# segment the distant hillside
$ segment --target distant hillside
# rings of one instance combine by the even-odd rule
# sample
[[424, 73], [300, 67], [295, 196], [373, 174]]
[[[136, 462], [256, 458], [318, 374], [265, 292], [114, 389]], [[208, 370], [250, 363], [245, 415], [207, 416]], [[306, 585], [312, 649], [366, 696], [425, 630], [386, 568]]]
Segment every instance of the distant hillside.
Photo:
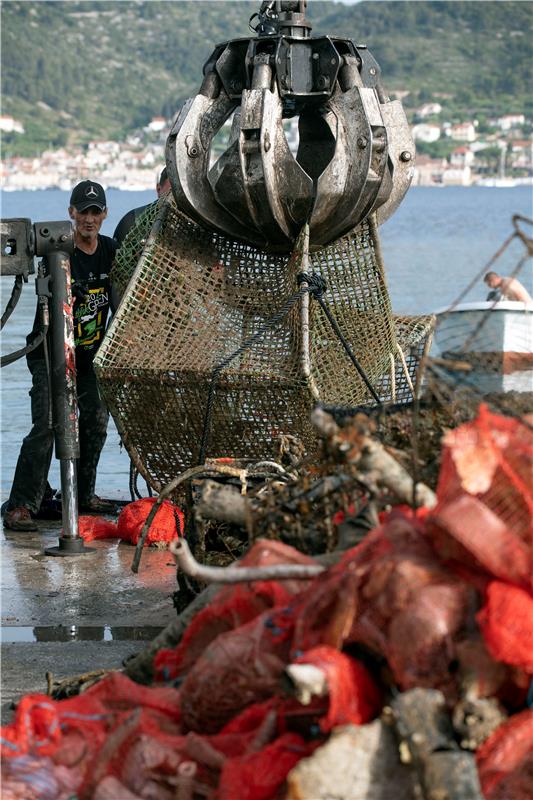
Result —
[[[248, 19], [261, 2], [160, 2], [156, 0], [149, 2], [20, 2], [12, 0], [1, 5], [2, 68], [1, 72], [2, 112], [22, 121], [27, 134], [3, 136], [3, 155], [37, 153], [46, 147], [84, 143], [95, 137], [117, 139], [147, 123], [153, 115], [171, 116], [184, 99], [196, 91], [201, 81], [202, 66], [217, 42], [249, 34]], [[381, 65], [385, 88], [410, 90], [407, 103], [413, 105], [438, 94], [455, 116], [527, 112], [531, 83], [531, 3], [515, 2], [362, 2], [353, 6], [312, 0], [307, 11], [315, 33], [341, 34], [367, 44]]]

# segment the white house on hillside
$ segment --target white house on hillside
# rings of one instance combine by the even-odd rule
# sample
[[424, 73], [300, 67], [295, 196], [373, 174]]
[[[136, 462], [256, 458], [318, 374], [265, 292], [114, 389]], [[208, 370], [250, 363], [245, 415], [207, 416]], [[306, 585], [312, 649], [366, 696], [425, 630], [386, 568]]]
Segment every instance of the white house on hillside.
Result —
[[463, 122], [451, 126], [447, 131], [447, 135], [451, 137], [454, 140], [471, 142], [475, 141], [477, 135], [475, 127], [472, 122]]
[[440, 126], [426, 123], [420, 123], [412, 127], [411, 132], [414, 140], [428, 143], [437, 141], [440, 137], [441, 133]]
[[442, 106], [438, 103], [426, 103], [414, 111], [415, 115], [421, 118], [424, 118], [435, 115], [439, 115], [442, 111]]
[[450, 166], [461, 169], [465, 167], [470, 167], [475, 159], [474, 154], [467, 146], [460, 146], [453, 151], [450, 158]]
[[12, 132], [23, 134], [25, 131], [22, 123], [14, 119], [12, 116], [2, 115], [0, 118], [0, 130], [7, 133]]
[[500, 128], [500, 130], [505, 131], [511, 130], [513, 128], [522, 126], [525, 122], [525, 118], [524, 114], [509, 114], [503, 116], [499, 118], [494, 121], [496, 126]]
[[146, 127], [146, 130], [157, 133], [162, 131], [166, 128], [167, 124], [166, 119], [162, 117], [154, 117]]

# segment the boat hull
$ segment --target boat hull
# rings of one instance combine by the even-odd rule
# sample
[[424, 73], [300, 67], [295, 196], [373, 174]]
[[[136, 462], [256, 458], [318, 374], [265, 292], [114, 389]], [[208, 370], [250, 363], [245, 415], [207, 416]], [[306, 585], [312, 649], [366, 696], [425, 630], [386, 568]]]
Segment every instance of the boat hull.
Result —
[[433, 355], [467, 365], [471, 368], [463, 371], [464, 382], [484, 394], [510, 391], [533, 392], [533, 305], [516, 302], [503, 301], [498, 303], [485, 302], [460, 304], [451, 310], [445, 309], [436, 312], [437, 322]]

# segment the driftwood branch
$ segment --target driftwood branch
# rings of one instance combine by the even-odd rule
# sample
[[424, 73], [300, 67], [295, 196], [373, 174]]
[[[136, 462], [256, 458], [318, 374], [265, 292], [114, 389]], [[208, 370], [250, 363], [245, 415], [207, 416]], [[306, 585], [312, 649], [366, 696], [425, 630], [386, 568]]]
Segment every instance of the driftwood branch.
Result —
[[[356, 465], [362, 479], [368, 478], [370, 482], [393, 493], [401, 503], [411, 504], [413, 498], [414, 484], [412, 477], [386, 450], [381, 443], [372, 437], [366, 418], [352, 420], [350, 424], [343, 429], [338, 426], [331, 415], [318, 407], [312, 414], [312, 421], [318, 431], [326, 441], [330, 449], [334, 451], [338, 458], [349, 464]], [[422, 505], [432, 509], [437, 502], [435, 493], [423, 483], [417, 483], [416, 488], [415, 499], [417, 506]]]
[[245, 527], [250, 509], [250, 501], [244, 496], [235, 487], [218, 483], [208, 479], [202, 482], [201, 495], [196, 505], [196, 510], [200, 517], [207, 519], [214, 519], [221, 522], [225, 522]]
[[184, 539], [172, 541], [169, 548], [180, 570], [190, 577], [208, 583], [233, 583], [269, 580], [305, 579], [315, 577], [324, 571], [324, 567], [320, 565], [283, 564], [259, 567], [230, 566], [226, 567], [211, 567], [198, 563], [193, 556], [187, 543]]

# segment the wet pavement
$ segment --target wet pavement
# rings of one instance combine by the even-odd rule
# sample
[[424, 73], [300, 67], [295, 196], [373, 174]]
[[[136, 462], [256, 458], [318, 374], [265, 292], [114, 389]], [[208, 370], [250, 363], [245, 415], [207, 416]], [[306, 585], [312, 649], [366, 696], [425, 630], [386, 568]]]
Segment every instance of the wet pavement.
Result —
[[57, 558], [43, 555], [44, 548], [56, 545], [61, 523], [40, 522], [38, 532], [26, 533], [3, 530], [0, 544], [1, 564], [2, 645], [1, 650], [2, 722], [9, 720], [11, 703], [24, 693], [46, 691], [45, 672], [50, 671], [56, 680], [101, 668], [120, 668], [124, 658], [137, 652], [176, 616], [171, 597], [176, 588], [174, 563], [168, 551], [145, 547], [137, 576], [130, 571], [135, 547], [112, 540], [91, 542], [94, 553], [78, 557]]

